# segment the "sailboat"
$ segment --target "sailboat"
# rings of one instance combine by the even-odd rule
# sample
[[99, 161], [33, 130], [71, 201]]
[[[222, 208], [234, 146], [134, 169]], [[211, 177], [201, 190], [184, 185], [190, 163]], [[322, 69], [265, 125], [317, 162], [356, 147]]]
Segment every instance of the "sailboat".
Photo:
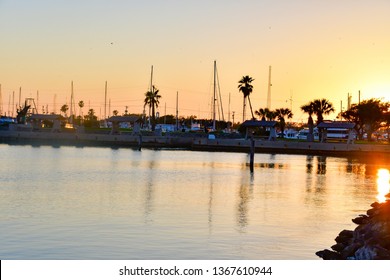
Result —
[[[212, 108], [213, 122], [212, 127], [212, 131], [216, 131], [216, 110], [218, 109], [219, 117], [220, 120], [222, 115], [222, 119], [224, 122], [224, 117], [222, 101], [219, 83], [216, 61], [214, 61], [214, 66], [213, 85], [213, 93]], [[219, 99], [218, 107], [216, 103], [218, 102]]]

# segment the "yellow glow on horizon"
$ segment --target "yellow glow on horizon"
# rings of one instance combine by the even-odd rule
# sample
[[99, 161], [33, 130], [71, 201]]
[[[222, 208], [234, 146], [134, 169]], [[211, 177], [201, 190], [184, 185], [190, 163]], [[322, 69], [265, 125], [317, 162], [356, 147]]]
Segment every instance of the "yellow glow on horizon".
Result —
[[390, 174], [388, 169], [379, 169], [377, 173], [377, 182], [378, 194], [376, 197], [379, 202], [385, 202], [386, 200], [385, 194], [386, 196], [390, 191]]

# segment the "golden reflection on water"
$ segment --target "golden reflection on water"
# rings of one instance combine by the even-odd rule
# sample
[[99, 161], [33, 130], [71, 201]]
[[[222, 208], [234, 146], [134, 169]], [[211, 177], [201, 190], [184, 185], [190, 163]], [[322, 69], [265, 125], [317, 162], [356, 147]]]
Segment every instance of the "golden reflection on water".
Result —
[[379, 202], [385, 202], [387, 198], [384, 196], [390, 192], [390, 181], [389, 183], [390, 178], [390, 174], [388, 169], [380, 168], [382, 169], [378, 169], [377, 176], [377, 184], [378, 194], [376, 197]]

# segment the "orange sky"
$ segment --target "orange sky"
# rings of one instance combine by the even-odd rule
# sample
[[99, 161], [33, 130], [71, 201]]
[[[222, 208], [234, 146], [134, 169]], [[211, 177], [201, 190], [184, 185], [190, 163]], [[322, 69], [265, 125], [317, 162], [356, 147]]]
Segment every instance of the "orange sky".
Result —
[[[22, 87], [22, 100], [27, 97], [36, 98], [39, 90], [38, 110], [47, 105], [53, 112], [55, 94], [57, 114], [61, 105], [70, 102], [71, 81], [74, 82], [75, 101], [83, 100], [88, 108], [94, 108], [99, 116], [104, 113], [104, 83], [108, 81], [108, 98], [111, 102], [111, 111], [117, 109], [121, 115], [127, 105], [129, 112], [142, 113], [144, 95], [150, 83], [150, 68], [154, 66], [154, 82], [162, 96], [159, 109], [160, 113], [175, 114], [176, 92], [179, 92], [179, 114], [211, 118], [211, 106], [213, 75], [213, 61], [217, 60], [218, 73], [225, 119], [230, 110], [230, 121], [234, 110], [236, 121], [242, 121], [242, 94], [238, 92], [237, 83], [244, 74], [255, 78], [251, 100], [255, 110], [266, 107], [267, 100], [268, 66], [272, 66], [272, 90], [271, 109], [283, 107], [293, 108], [294, 120], [307, 120], [306, 116], [299, 110], [300, 106], [316, 98], [328, 98], [339, 113], [341, 106], [346, 107], [348, 91], [352, 96], [352, 102], [357, 102], [359, 89], [363, 100], [374, 97], [390, 101], [390, 38], [387, 32], [390, 28], [390, 1], [382, 0], [367, 1], [359, 0], [328, 1], [246, 0], [242, 1], [222, 0], [209, 1], [201, 0], [132, 1], [114, 0], [34, 0], [0, 0], [0, 78], [3, 112], [9, 111], [13, 93], [17, 104], [19, 97], [19, 88]], [[229, 110], [229, 92], [231, 97]]]

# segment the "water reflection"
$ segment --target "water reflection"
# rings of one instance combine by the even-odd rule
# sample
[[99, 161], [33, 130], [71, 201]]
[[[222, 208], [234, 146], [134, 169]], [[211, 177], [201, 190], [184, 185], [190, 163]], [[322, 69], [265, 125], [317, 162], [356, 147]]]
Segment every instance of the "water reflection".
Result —
[[318, 156], [317, 159], [317, 174], [325, 175], [326, 173], [326, 156]]
[[390, 176], [389, 171], [390, 170], [381, 168], [382, 169], [378, 169], [377, 176], [377, 181], [376, 179], [377, 184], [378, 194], [376, 197], [379, 202], [385, 202], [386, 200], [385, 194], [386, 195], [389, 193], [390, 189], [390, 182], [389, 184]]
[[[345, 227], [345, 223], [364, 211], [380, 192], [382, 198], [389, 190], [390, 162], [313, 156], [255, 154], [255, 173], [248, 172], [246, 154], [232, 153], [212, 153], [181, 151], [153, 151], [145, 149], [138, 151], [89, 148], [84, 149], [43, 147], [39, 148], [0, 146], [0, 155], [8, 160], [0, 162], [0, 229], [0, 258], [49, 258], [92, 259], [102, 255], [108, 259], [170, 259], [174, 258], [185, 259], [257, 259], [261, 258], [282, 259], [308, 259], [317, 258], [313, 253], [334, 238], [334, 233]], [[82, 225], [82, 230], [76, 225]]]
[[309, 175], [310, 174], [312, 173], [313, 165], [313, 159], [314, 157], [312, 155], [308, 155], [306, 158], [306, 171]]
[[244, 231], [248, 224], [248, 220], [249, 204], [252, 198], [253, 194], [254, 175], [250, 173], [249, 178], [250, 182], [247, 182], [248, 177], [244, 176], [239, 189], [238, 195], [239, 201], [238, 199], [237, 212], [237, 220], [240, 232]]
[[149, 173], [147, 177], [145, 191], [145, 200], [144, 204], [145, 204], [144, 216], [145, 222], [146, 224], [152, 222], [153, 222], [152, 215], [153, 209], [154, 187], [154, 180], [155, 176], [154, 171], [155, 173], [156, 158], [159, 154], [158, 150], [157, 152], [151, 154], [151, 158], [148, 165]]

